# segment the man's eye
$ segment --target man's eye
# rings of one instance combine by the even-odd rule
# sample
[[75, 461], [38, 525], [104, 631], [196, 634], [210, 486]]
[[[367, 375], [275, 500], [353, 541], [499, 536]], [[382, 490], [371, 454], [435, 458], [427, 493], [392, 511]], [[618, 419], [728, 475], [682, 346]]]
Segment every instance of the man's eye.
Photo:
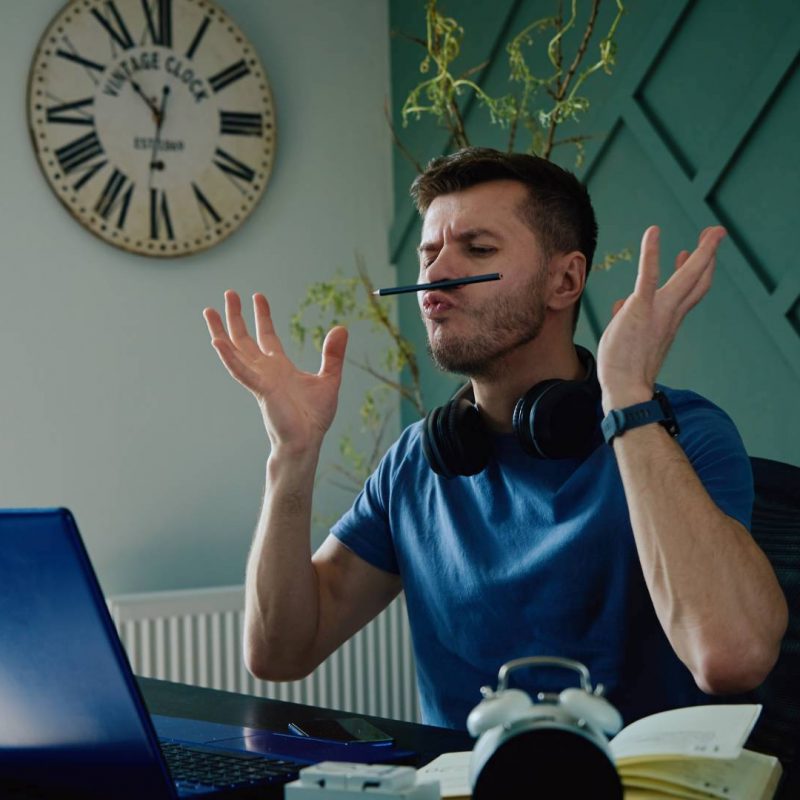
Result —
[[487, 246], [483, 246], [471, 245], [469, 249], [471, 253], [478, 255], [487, 255], [493, 253], [495, 250], [495, 248]]

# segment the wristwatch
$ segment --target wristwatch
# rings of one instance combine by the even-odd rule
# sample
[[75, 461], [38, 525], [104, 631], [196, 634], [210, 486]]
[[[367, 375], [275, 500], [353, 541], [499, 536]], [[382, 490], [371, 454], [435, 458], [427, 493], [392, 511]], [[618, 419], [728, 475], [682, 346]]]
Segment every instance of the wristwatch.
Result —
[[606, 443], [611, 444], [614, 438], [633, 428], [654, 423], [661, 424], [673, 438], [678, 435], [680, 431], [678, 423], [668, 399], [664, 393], [656, 390], [652, 400], [634, 405], [621, 409], [612, 409], [602, 421], [601, 427]]

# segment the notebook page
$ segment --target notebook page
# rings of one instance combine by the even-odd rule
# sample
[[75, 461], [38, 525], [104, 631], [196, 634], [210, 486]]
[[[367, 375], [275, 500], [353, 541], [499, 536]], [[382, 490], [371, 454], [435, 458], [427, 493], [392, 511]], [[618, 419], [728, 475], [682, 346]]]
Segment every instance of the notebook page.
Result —
[[711, 705], [681, 708], [658, 713], [633, 722], [621, 731], [611, 742], [611, 750], [616, 760], [640, 756], [699, 756], [709, 758], [729, 759], [737, 756], [750, 733], [761, 711], [761, 705], [741, 704], [737, 705]]

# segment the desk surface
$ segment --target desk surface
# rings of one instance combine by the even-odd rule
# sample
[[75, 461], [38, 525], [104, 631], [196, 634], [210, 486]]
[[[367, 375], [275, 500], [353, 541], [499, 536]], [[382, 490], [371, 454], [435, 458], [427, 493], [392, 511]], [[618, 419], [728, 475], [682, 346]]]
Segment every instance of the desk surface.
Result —
[[289, 722], [301, 722], [317, 717], [361, 716], [373, 722], [382, 730], [394, 737], [397, 746], [417, 752], [416, 767], [425, 764], [441, 753], [472, 749], [474, 740], [465, 732], [363, 715], [359, 715], [322, 708], [146, 678], [137, 678], [139, 685], [150, 713], [266, 729], [285, 733]]

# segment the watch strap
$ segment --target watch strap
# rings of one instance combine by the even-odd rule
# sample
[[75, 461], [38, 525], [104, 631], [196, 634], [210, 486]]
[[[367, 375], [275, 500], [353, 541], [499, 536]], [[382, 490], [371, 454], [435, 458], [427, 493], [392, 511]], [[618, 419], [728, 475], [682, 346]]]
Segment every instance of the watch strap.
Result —
[[662, 425], [674, 438], [680, 431], [678, 423], [671, 405], [665, 394], [660, 391], [656, 391], [652, 400], [634, 405], [621, 409], [612, 409], [602, 421], [601, 427], [606, 443], [611, 444], [614, 438], [633, 428], [655, 423]]

